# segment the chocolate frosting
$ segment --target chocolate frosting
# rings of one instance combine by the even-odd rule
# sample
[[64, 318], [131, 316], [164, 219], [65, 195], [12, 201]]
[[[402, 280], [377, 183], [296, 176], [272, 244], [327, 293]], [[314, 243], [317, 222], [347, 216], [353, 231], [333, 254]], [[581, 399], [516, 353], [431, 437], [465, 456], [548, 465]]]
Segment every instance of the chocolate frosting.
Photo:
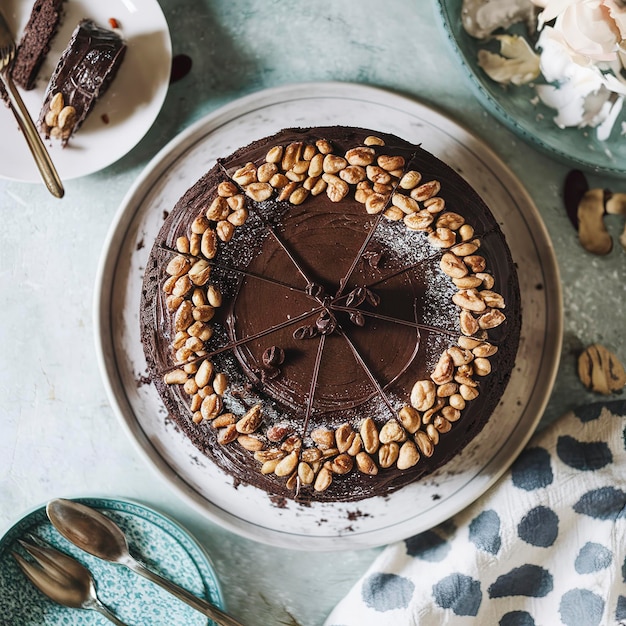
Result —
[[[422, 477], [452, 458], [481, 430], [501, 398], [515, 360], [520, 328], [520, 301], [515, 268], [499, 225], [475, 191], [453, 170], [427, 152], [396, 137], [365, 129], [331, 127], [308, 129], [289, 129], [249, 145], [220, 162], [183, 196], [165, 222], [155, 242], [145, 276], [141, 309], [142, 337], [150, 374], [171, 416], [198, 447], [238, 481], [253, 484], [273, 495], [306, 500], [347, 501], [385, 494]], [[468, 403], [459, 422], [441, 437], [432, 457], [423, 456], [410, 470], [386, 469], [371, 477], [355, 470], [334, 480], [325, 492], [288, 487], [284, 478], [261, 474], [252, 455], [237, 444], [219, 445], [211, 425], [192, 423], [188, 398], [178, 386], [163, 383], [163, 374], [174, 367], [169, 346], [174, 333], [162, 293], [165, 266], [179, 236], [188, 232], [189, 223], [209, 204], [219, 182], [229, 180], [246, 162], [261, 163], [269, 147], [297, 142], [312, 143], [321, 138], [329, 140], [339, 155], [373, 135], [385, 140], [384, 153], [404, 156], [407, 170], [419, 170], [425, 181], [438, 179], [447, 206], [473, 226], [497, 291], [505, 297], [507, 321], [489, 332], [489, 340], [500, 349], [491, 359], [492, 373], [480, 380], [480, 397]], [[217, 371], [227, 371], [231, 385], [224, 397], [225, 409], [239, 415], [260, 401], [264, 408], [263, 438], [270, 426], [281, 425], [310, 445], [313, 429], [335, 429], [348, 422], [356, 431], [363, 418], [372, 417], [379, 426], [396, 416], [398, 409], [407, 403], [415, 380], [428, 379], [443, 351], [456, 344], [459, 334], [459, 308], [450, 300], [458, 289], [439, 267], [442, 252], [426, 242], [426, 233], [407, 230], [403, 223], [365, 212], [363, 205], [350, 198], [334, 203], [324, 193], [295, 206], [273, 200], [250, 204], [250, 218], [214, 258], [211, 278], [222, 290], [225, 302], [212, 322], [216, 331], [206, 347]]]
[[[50, 108], [50, 102], [56, 93], [62, 93], [65, 105], [71, 105], [76, 111], [76, 121], [71, 132], [76, 132], [100, 98], [106, 91], [117, 73], [125, 55], [127, 46], [119, 35], [114, 31], [97, 26], [92, 20], [84, 19], [78, 24], [73, 33], [69, 43], [58, 62], [48, 85], [39, 121], [43, 133], [48, 137], [51, 131], [44, 119]], [[63, 144], [67, 143], [68, 137], [63, 136]]]

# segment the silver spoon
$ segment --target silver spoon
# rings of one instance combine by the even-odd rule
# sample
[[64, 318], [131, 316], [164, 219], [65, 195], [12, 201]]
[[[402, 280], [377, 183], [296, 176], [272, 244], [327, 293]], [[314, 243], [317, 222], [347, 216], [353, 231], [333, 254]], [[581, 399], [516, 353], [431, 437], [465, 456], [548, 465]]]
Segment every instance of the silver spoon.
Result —
[[46, 511], [51, 522], [61, 535], [74, 544], [88, 553], [104, 560], [121, 564], [160, 586], [201, 613], [207, 616], [221, 626], [241, 626], [243, 625], [215, 606], [193, 594], [149, 569], [131, 555], [126, 537], [121, 528], [107, 516], [83, 504], [68, 499], [54, 499], [47, 504]]
[[[118, 619], [98, 598], [93, 578], [89, 570], [73, 558], [49, 546], [40, 545], [22, 540], [18, 540], [20, 544], [33, 558], [34, 562], [28, 561], [15, 551], [12, 555], [28, 579], [42, 592], [57, 603], [70, 608], [80, 608], [98, 611], [117, 626], [126, 626], [124, 622]], [[43, 540], [37, 539], [37, 544]]]

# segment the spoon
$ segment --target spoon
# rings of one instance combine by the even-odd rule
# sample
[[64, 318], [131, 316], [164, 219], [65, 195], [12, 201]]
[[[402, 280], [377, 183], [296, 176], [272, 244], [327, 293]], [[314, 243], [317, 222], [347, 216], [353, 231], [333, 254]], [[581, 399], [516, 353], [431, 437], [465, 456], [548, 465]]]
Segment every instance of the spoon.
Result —
[[47, 545], [42, 545], [42, 540], [37, 538], [35, 543], [18, 540], [26, 552], [31, 555], [35, 562], [29, 562], [16, 552], [12, 552], [12, 555], [26, 576], [40, 591], [59, 604], [72, 608], [78, 608], [96, 610], [106, 617], [117, 626], [126, 626], [124, 622], [118, 619], [98, 598], [93, 578], [89, 570], [73, 558]]
[[126, 537], [122, 529], [108, 517], [96, 510], [75, 501], [64, 499], [54, 499], [47, 504], [46, 509], [48, 517], [55, 528], [68, 540], [86, 552], [101, 559], [123, 565], [161, 587], [196, 610], [213, 620], [221, 626], [243, 626], [240, 623], [215, 606], [149, 569], [131, 555]]

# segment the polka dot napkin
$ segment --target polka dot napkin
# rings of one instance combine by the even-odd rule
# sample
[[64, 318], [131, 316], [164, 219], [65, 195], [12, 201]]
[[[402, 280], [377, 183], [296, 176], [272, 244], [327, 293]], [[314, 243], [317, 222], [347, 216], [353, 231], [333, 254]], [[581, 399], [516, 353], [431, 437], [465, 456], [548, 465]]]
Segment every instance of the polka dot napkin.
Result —
[[504, 476], [475, 503], [445, 523], [402, 542], [388, 546], [328, 618], [325, 626], [430, 626], [477, 624], [505, 626], [583, 626], [626, 625], [626, 400], [588, 406], [567, 414], [536, 435]]

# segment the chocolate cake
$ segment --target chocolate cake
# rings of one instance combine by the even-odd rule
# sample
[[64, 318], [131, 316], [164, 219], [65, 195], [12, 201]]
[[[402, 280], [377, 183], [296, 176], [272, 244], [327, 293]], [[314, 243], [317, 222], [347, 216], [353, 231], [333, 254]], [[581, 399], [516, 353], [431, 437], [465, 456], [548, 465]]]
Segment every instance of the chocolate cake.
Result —
[[60, 139], [65, 146], [70, 137], [78, 130], [93, 108], [98, 100], [105, 93], [118, 71], [126, 52], [126, 44], [118, 33], [98, 26], [91, 20], [82, 20], [77, 26], [53, 73], [47, 88], [39, 120], [39, 128], [46, 138], [51, 137]]
[[62, 14], [64, 0], [36, 0], [16, 51], [14, 63], [12, 67], [11, 74], [15, 82], [26, 90], [34, 89], [37, 75], [50, 49], [50, 44], [58, 29]]
[[184, 194], [166, 219], [152, 249], [145, 272], [140, 311], [141, 332], [149, 373], [172, 419], [193, 443], [238, 483], [252, 484], [273, 496], [306, 501], [349, 501], [384, 495], [425, 476], [458, 454], [489, 420], [501, 398], [514, 366], [521, 324], [519, 290], [514, 264], [500, 227], [477, 193], [452, 169], [421, 148], [390, 134], [349, 127], [288, 129], [255, 142], [219, 162]]

